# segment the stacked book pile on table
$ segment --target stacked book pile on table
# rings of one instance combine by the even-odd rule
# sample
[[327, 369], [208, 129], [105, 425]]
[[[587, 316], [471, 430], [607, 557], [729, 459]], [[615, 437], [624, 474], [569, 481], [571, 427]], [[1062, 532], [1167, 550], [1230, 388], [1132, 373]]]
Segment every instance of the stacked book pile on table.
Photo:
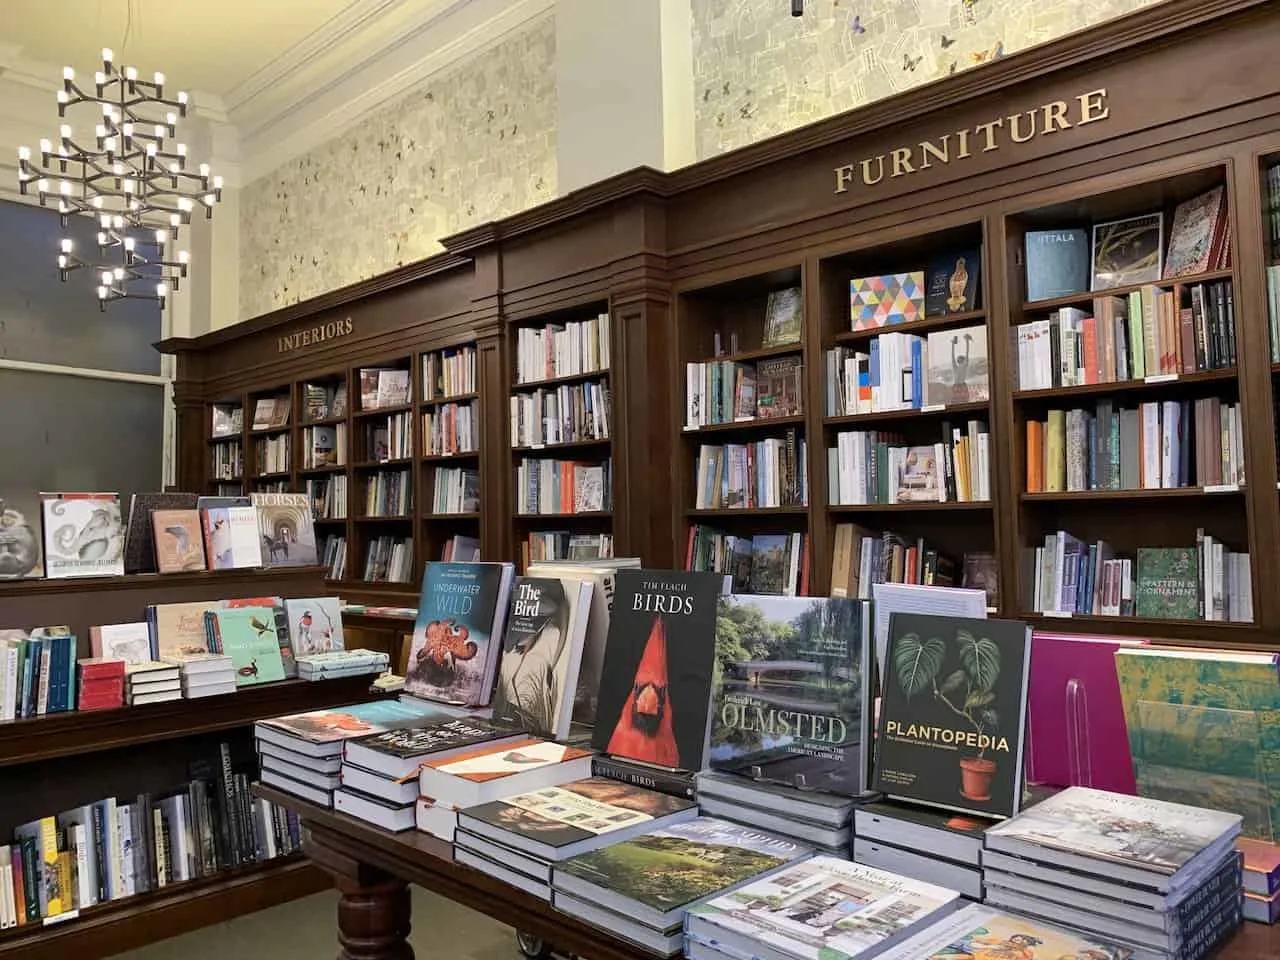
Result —
[[236, 691], [236, 670], [233, 660], [229, 655], [208, 653], [185, 656], [175, 661], [179, 665], [182, 696], [188, 699], [195, 699], [232, 693]]
[[170, 701], [182, 699], [183, 695], [180, 677], [180, 668], [177, 664], [155, 661], [142, 661], [144, 662], [127, 664], [125, 668], [125, 685], [126, 703], [130, 706]]

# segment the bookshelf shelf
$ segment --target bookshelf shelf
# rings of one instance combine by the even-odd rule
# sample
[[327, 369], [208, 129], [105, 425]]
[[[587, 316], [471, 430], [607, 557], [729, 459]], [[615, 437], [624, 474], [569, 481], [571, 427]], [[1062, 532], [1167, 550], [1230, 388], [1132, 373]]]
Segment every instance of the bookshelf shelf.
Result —
[[231, 442], [242, 442], [243, 435], [238, 433], [216, 436], [211, 436], [206, 439], [206, 443], [210, 445]]
[[1021, 306], [1022, 311], [1027, 314], [1048, 312], [1066, 307], [1090, 306], [1095, 298], [1107, 296], [1124, 296], [1141, 290], [1146, 286], [1169, 287], [1176, 285], [1184, 286], [1234, 278], [1234, 270], [1229, 268], [1176, 278], [1164, 279], [1148, 283], [1125, 285], [1094, 291], [1090, 291], [1044, 300], [1024, 302]]
[[747, 363], [770, 358], [791, 356], [804, 353], [804, 342], [795, 342], [740, 351], [733, 353], [725, 353], [704, 358], [704, 362], [730, 362]]
[[360, 516], [353, 518], [357, 523], [400, 523], [412, 521], [415, 517], [411, 514], [398, 514], [400, 515], [376, 516]]
[[291, 471], [275, 471], [255, 474], [252, 479], [256, 481], [270, 480], [287, 479], [291, 477]]
[[421, 519], [426, 522], [440, 522], [459, 521], [478, 520], [481, 514], [477, 512], [459, 512], [457, 513], [430, 513], [422, 515]]
[[545, 444], [512, 447], [512, 452], [524, 455], [534, 455], [551, 454], [578, 449], [586, 450], [604, 448], [609, 446], [612, 442], [611, 438], [597, 438]]
[[1224, 383], [1236, 380], [1238, 371], [1234, 368], [1225, 368], [1151, 378], [1043, 389], [1014, 391], [1013, 398], [1017, 401], [1046, 400], [1075, 397], [1109, 395], [1114, 393], [1171, 392], [1185, 386]]
[[532, 381], [520, 382], [513, 382], [511, 389], [515, 392], [524, 392], [539, 389], [584, 382], [609, 377], [610, 371], [606, 369]]
[[313, 520], [317, 526], [322, 525], [344, 525], [348, 522], [346, 518], [317, 518]]
[[450, 396], [429, 398], [420, 402], [419, 406], [422, 408], [432, 408], [453, 403], [463, 403], [478, 399], [480, 394], [473, 392]]
[[254, 429], [249, 431], [249, 435], [253, 437], [266, 437], [290, 432], [293, 428], [290, 424], [260, 429]]
[[832, 505], [827, 508], [831, 514], [846, 514], [887, 512], [908, 513], [923, 511], [932, 512], [953, 512], [990, 511], [993, 507], [992, 501], [969, 501], [967, 502], [919, 502], [897, 503], [879, 503], [852, 505]]
[[330, 417], [313, 420], [303, 420], [300, 424], [301, 427], [329, 426], [335, 426], [339, 424], [345, 424], [348, 418], [344, 415], [342, 416]]
[[378, 461], [364, 461], [358, 462], [352, 465], [354, 469], [361, 470], [373, 470], [411, 465], [415, 459], [411, 457], [404, 457]]
[[348, 465], [332, 465], [328, 466], [305, 468], [299, 468], [296, 472], [299, 477], [317, 476], [324, 476], [333, 474], [344, 473], [348, 470]]
[[352, 417], [356, 419], [363, 419], [372, 417], [387, 416], [399, 413], [410, 412], [414, 410], [414, 405], [411, 403], [376, 408], [353, 411]]
[[1062, 629], [1069, 624], [1102, 630], [1132, 633], [1139, 632], [1147, 636], [1160, 636], [1165, 634], [1184, 635], [1189, 632], [1193, 635], [1208, 628], [1230, 632], [1246, 633], [1257, 629], [1256, 624], [1244, 622], [1152, 618], [1132, 616], [1111, 616], [1076, 614], [1048, 615], [1041, 613], [1019, 613], [1017, 619], [1024, 619], [1044, 629], [1055, 629], [1052, 625], [1057, 624], [1057, 629]]
[[[845, 329], [834, 334], [832, 338], [835, 343], [846, 344], [863, 342], [885, 333], [902, 333], [912, 335], [947, 329], [956, 326], [980, 324], [986, 322], [987, 310], [974, 310], [929, 317], [912, 322], [855, 330]], [[847, 328], [849, 321], [847, 315], [842, 317], [837, 325]]]
[[1164, 488], [1158, 489], [1066, 491], [1030, 493], [1023, 493], [1021, 497], [1024, 503], [1117, 502], [1121, 503], [1146, 500], [1181, 499], [1195, 499], [1207, 497], [1228, 497], [1245, 494], [1245, 487], [1236, 485], [1228, 485], [1214, 490], [1201, 487]]
[[479, 459], [480, 455], [479, 451], [467, 451], [448, 454], [426, 454], [419, 459], [425, 463], [447, 464], [451, 462], [462, 461], [473, 461]]
[[807, 516], [809, 510], [808, 506], [785, 506], [778, 507], [725, 508], [721, 509], [690, 509], [685, 512], [685, 516], [692, 519], [705, 518], [743, 518], [764, 516], [791, 517], [800, 517]]
[[803, 426], [806, 422], [806, 417], [802, 415], [770, 418], [756, 418], [749, 420], [703, 426], [695, 429], [683, 429], [682, 435], [692, 437], [741, 433], [765, 432], [772, 429], [782, 429], [790, 427]]
[[242, 483], [244, 479], [243, 475], [239, 474], [223, 477], [213, 477], [208, 480], [208, 484], [233, 483]]
[[991, 407], [988, 401], [953, 404], [940, 407], [927, 407], [916, 409], [878, 411], [872, 413], [827, 417], [823, 421], [825, 426], [835, 428], [850, 426], [855, 427], [867, 423], [890, 422], [907, 420], [940, 419], [974, 413], [987, 413]]
[[518, 513], [514, 515], [515, 519], [522, 521], [571, 521], [575, 520], [582, 521], [611, 519], [613, 515], [613, 510], [590, 511], [571, 513]]

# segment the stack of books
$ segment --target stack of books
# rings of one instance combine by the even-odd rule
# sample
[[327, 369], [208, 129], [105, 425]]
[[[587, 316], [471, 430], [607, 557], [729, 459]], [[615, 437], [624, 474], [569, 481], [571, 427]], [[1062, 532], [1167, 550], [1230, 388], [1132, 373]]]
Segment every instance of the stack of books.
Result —
[[883, 800], [859, 807], [854, 815], [853, 859], [856, 863], [889, 871], [917, 880], [954, 889], [970, 899], [981, 900], [983, 896], [981, 863], [984, 833], [995, 821]]
[[522, 735], [514, 740], [488, 744], [445, 757], [432, 757], [423, 762], [420, 768], [415, 818], [418, 829], [451, 843], [455, 837], [459, 810], [590, 777], [592, 757], [591, 751]]
[[498, 746], [526, 738], [522, 735], [479, 718], [453, 717], [427, 726], [394, 729], [368, 737], [347, 741], [344, 747], [340, 775], [341, 788], [333, 795], [335, 809], [392, 831], [411, 830], [415, 825], [415, 804], [419, 796], [418, 769], [427, 760], [445, 761], [471, 751], [479, 745]]
[[1244, 909], [1245, 920], [1273, 925], [1280, 917], [1280, 847], [1274, 844], [1256, 840], [1240, 839], [1237, 845], [1244, 857], [1244, 872], [1243, 877], [1245, 894]]
[[539, 789], [460, 811], [455, 839], [455, 859], [542, 899], [551, 900], [552, 866], [572, 857], [697, 816], [694, 802], [599, 776], [555, 786]]
[[[665, 957], [682, 951], [682, 928], [687, 910], [713, 897], [720, 897], [754, 880], [774, 874], [812, 852], [793, 841], [713, 818], [698, 817], [583, 853], [555, 865], [552, 873], [553, 905], [561, 911]], [[765, 956], [757, 950], [747, 949], [742, 956]]]
[[367, 674], [378, 675], [389, 669], [390, 663], [388, 653], [357, 648], [356, 650], [343, 650], [297, 655], [296, 660], [299, 679], [311, 681]]
[[117, 708], [124, 704], [125, 664], [123, 660], [94, 658], [78, 661], [79, 673], [78, 710], [86, 711]]
[[697, 801], [703, 813], [784, 836], [828, 854], [845, 857], [850, 845], [855, 801], [850, 797], [800, 789], [780, 784], [753, 781], [733, 774], [704, 770], [696, 776]]
[[439, 709], [414, 701], [380, 700], [372, 702], [290, 715], [257, 722], [254, 729], [263, 783], [325, 807], [333, 807], [334, 792], [341, 786], [343, 745], [346, 740], [375, 735], [391, 730], [427, 725], [444, 717]]
[[176, 665], [158, 661], [125, 664], [125, 680], [126, 702], [131, 706], [182, 699], [180, 668]]
[[196, 699], [236, 692], [236, 670], [231, 656], [224, 654], [197, 654], [170, 661], [180, 667], [182, 697], [189, 699]]
[[1239, 815], [1073, 786], [986, 832], [983, 865], [988, 904], [1115, 941], [1144, 958], [1198, 960], [1230, 936], [1242, 920], [1242, 859], [1235, 845], [1243, 821]]
[[691, 909], [686, 919], [686, 956], [700, 960], [736, 960], [740, 957], [767, 957], [771, 960], [812, 960], [816, 957], [874, 957], [957, 910], [964, 903], [958, 892], [831, 857], [817, 856], [752, 882]]

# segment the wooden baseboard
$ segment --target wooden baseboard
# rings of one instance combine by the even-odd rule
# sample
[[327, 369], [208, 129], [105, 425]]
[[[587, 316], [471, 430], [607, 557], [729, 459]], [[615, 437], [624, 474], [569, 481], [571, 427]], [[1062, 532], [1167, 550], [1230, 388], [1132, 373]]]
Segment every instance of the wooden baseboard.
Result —
[[332, 885], [329, 877], [298, 854], [149, 893], [86, 909], [79, 917], [48, 925], [29, 924], [0, 933], [0, 956], [6, 960], [65, 960], [69, 957], [94, 958], [107, 957], [325, 890]]

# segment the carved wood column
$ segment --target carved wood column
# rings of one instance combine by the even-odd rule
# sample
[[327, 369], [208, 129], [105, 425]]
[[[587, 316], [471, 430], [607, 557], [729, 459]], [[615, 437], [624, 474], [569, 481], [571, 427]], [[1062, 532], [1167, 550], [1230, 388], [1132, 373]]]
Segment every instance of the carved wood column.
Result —
[[511, 467], [509, 410], [510, 362], [503, 326], [501, 250], [495, 245], [476, 254], [472, 321], [476, 336], [480, 442], [480, 527], [481, 559], [486, 560], [514, 559], [516, 547], [512, 542], [511, 507], [510, 503]]
[[203, 385], [195, 368], [199, 363], [199, 357], [185, 352], [176, 356], [176, 373], [173, 389], [173, 403], [175, 412], [174, 433], [174, 483], [177, 490], [204, 492], [206, 482], [211, 473], [211, 466], [207, 461], [209, 449], [205, 441], [205, 432], [207, 428]]
[[338, 907], [338, 939], [341, 949], [338, 955], [339, 960], [414, 960], [414, 952], [407, 940], [410, 929], [411, 904], [409, 888], [403, 881], [391, 880], [367, 886], [349, 878], [336, 877], [336, 885], [341, 895]]

